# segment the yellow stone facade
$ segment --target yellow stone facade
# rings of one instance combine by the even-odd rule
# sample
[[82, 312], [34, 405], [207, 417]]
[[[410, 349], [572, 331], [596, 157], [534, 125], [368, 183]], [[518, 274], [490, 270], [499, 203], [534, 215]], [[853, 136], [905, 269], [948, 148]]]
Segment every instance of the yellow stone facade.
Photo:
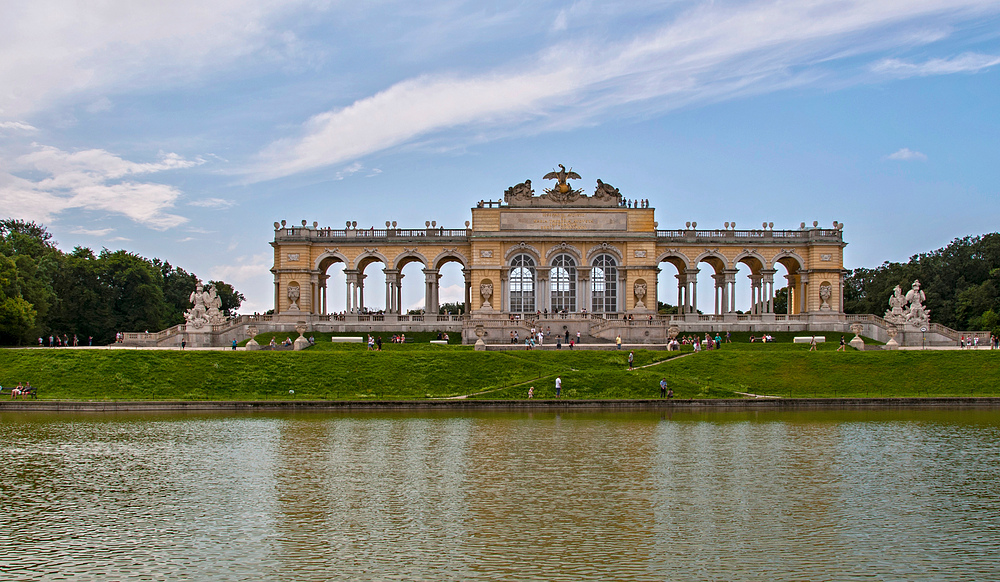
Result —
[[[572, 263], [575, 313], [649, 314], [655, 311], [659, 270], [666, 262], [676, 267], [680, 313], [695, 315], [694, 308], [723, 317], [735, 313], [735, 287], [738, 264], [745, 264], [751, 272], [752, 314], [765, 320], [772, 314], [774, 289], [790, 285], [789, 315], [812, 314], [821, 315], [843, 314], [843, 243], [841, 224], [828, 229], [801, 227], [795, 230], [738, 230], [731, 228], [701, 231], [693, 225], [673, 230], [658, 230], [653, 208], [593, 207], [582, 205], [527, 207], [491, 202], [472, 208], [472, 220], [465, 229], [424, 228], [332, 229], [311, 225], [289, 226], [275, 223], [274, 257], [275, 311], [280, 314], [356, 313], [364, 303], [363, 269], [372, 263], [382, 263], [386, 277], [387, 314], [400, 314], [401, 269], [411, 261], [423, 265], [427, 313], [437, 313], [439, 268], [450, 261], [460, 264], [465, 272], [467, 313], [474, 318], [539, 311], [561, 311], [553, 294], [567, 283], [566, 271], [554, 271], [553, 260]], [[347, 304], [327, 305], [326, 284], [330, 268], [344, 269], [347, 276]], [[713, 290], [697, 290], [697, 272], [709, 268], [716, 282]], [[788, 282], [774, 280], [778, 263], [787, 268]], [[520, 269], [512, 264], [515, 260], [531, 264]], [[594, 267], [599, 256], [605, 267]], [[530, 300], [525, 301], [525, 289], [530, 289]], [[613, 287], [614, 297], [604, 296]]]

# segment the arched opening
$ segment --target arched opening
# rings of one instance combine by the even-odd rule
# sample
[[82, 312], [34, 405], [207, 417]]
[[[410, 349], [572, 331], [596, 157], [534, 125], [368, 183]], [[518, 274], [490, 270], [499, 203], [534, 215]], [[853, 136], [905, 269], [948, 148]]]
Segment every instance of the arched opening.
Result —
[[[684, 297], [690, 288], [686, 283], [686, 275], [687, 265], [685, 260], [678, 256], [663, 256], [658, 264], [660, 271], [657, 277], [657, 294], [655, 305], [649, 305], [662, 315], [670, 315], [687, 313], [687, 304]], [[663, 262], [675, 267], [672, 269], [663, 267]]]
[[747, 255], [738, 258], [736, 265], [735, 289], [736, 297], [735, 311], [753, 315], [757, 315], [767, 312], [767, 299], [765, 291], [764, 279], [762, 273], [764, 265], [760, 258], [754, 255]]
[[[735, 271], [727, 269], [727, 263], [723, 257], [716, 255], [705, 255], [699, 261], [699, 271], [697, 275], [699, 288], [704, 289], [703, 301], [698, 302], [698, 291], [694, 292], [693, 297], [695, 301], [694, 308], [702, 313], [713, 313], [718, 316], [732, 311], [733, 292], [732, 288], [735, 281]], [[709, 265], [710, 269], [700, 268], [701, 262]], [[709, 289], [713, 290], [711, 295], [707, 294]]]
[[[356, 311], [360, 314], [391, 312], [387, 302], [385, 262], [377, 257], [368, 256], [361, 259], [358, 264], [357, 273], [358, 301]], [[369, 268], [376, 264], [381, 264], [382, 268]]]
[[317, 291], [316, 308], [312, 311], [321, 315], [338, 314], [351, 307], [347, 304], [347, 276], [345, 272], [347, 264], [340, 256], [329, 256], [323, 258], [316, 267], [319, 272], [319, 282]]
[[774, 263], [775, 271], [773, 276], [776, 287], [784, 280], [784, 285], [774, 292], [774, 314], [797, 314], [802, 312], [804, 295], [801, 289], [801, 264], [794, 256], [786, 255], [776, 259]]
[[592, 260], [591, 278], [591, 312], [596, 313], [615, 313], [619, 311], [618, 294], [618, 276], [617, 261], [611, 254], [600, 254]]
[[511, 262], [508, 282], [509, 288], [509, 310], [513, 313], [532, 313], [536, 311], [535, 291], [536, 287], [536, 265], [534, 260], [530, 255], [520, 254], [514, 257]]
[[398, 262], [394, 271], [386, 274], [388, 278], [396, 280], [393, 285], [389, 285], [390, 290], [395, 285], [399, 297], [398, 306], [395, 312], [402, 315], [422, 313], [426, 307], [426, 284], [427, 276], [425, 272], [426, 268], [425, 264], [417, 257], [406, 257]]
[[569, 313], [577, 311], [577, 266], [576, 261], [571, 255], [563, 253], [555, 256], [552, 261], [549, 273], [550, 287], [550, 298], [551, 312], [556, 313], [564, 312]]
[[463, 263], [458, 257], [447, 256], [437, 262], [438, 279], [435, 291], [435, 304], [440, 315], [456, 315], [467, 314], [469, 309], [468, 303], [471, 299], [471, 289], [467, 282]]

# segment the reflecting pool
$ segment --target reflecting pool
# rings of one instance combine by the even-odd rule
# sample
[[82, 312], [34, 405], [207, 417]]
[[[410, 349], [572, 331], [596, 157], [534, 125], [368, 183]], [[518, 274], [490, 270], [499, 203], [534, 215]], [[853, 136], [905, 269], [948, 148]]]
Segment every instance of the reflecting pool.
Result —
[[0, 578], [7, 580], [328, 580], [999, 580], [1000, 572], [1000, 410], [879, 410], [800, 412], [560, 412], [310, 413], [223, 415], [1, 413], [3, 511], [0, 515]]

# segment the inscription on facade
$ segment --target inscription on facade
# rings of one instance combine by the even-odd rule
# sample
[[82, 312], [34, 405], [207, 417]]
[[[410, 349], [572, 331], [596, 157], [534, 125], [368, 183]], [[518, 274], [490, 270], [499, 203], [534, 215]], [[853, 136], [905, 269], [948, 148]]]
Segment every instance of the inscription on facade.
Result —
[[627, 214], [623, 212], [564, 212], [501, 212], [500, 226], [501, 230], [557, 231], [561, 230], [578, 231], [627, 231]]

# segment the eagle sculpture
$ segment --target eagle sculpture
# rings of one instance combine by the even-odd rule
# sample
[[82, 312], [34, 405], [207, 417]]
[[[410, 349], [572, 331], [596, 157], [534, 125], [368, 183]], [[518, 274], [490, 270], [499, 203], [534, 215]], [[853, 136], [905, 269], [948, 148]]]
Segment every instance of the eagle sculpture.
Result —
[[551, 172], [545, 175], [542, 179], [553, 179], [558, 181], [553, 188], [545, 191], [552, 193], [566, 194], [572, 191], [571, 186], [567, 183], [567, 179], [582, 179], [580, 175], [572, 171], [571, 167], [568, 171], [563, 164], [558, 164], [560, 170]]

